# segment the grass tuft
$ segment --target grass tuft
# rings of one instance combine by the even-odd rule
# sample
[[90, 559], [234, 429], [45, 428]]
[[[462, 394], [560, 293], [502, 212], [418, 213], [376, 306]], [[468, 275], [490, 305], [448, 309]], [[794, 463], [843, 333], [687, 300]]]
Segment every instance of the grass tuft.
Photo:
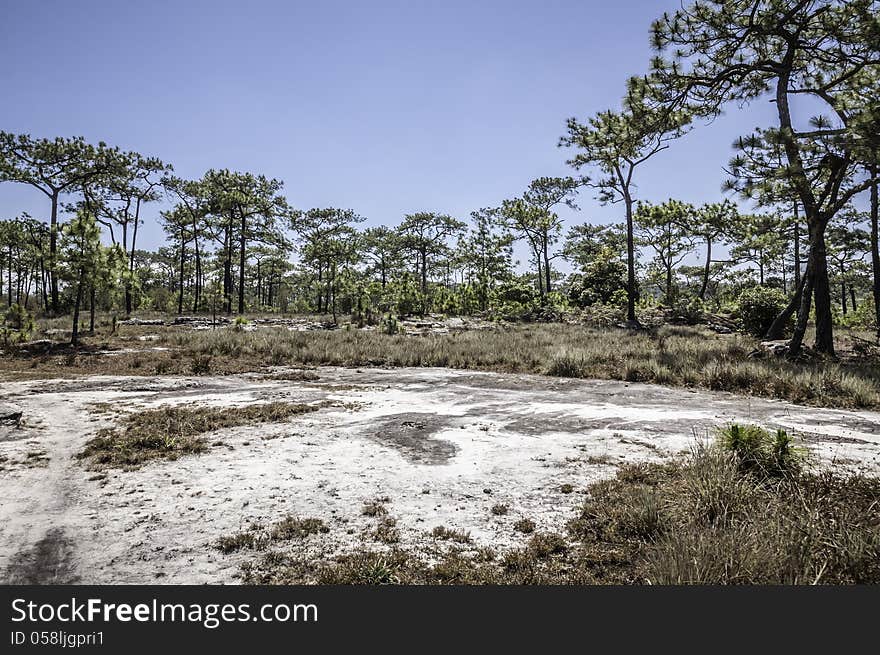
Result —
[[149, 461], [157, 459], [175, 460], [184, 455], [204, 453], [208, 448], [208, 440], [202, 435], [224, 428], [262, 423], [277, 423], [295, 415], [318, 410], [318, 406], [281, 402], [275, 402], [238, 407], [170, 406], [128, 414], [119, 421], [115, 427], [101, 429], [94, 438], [90, 439], [76, 457], [87, 460], [89, 469], [109, 467], [135, 468]]

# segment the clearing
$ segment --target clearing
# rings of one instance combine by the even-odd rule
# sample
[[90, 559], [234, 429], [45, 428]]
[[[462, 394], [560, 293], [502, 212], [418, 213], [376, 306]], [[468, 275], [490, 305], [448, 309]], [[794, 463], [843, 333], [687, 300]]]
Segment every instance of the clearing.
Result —
[[[0, 425], [0, 576], [8, 583], [234, 583], [242, 563], [253, 556], [247, 549], [220, 552], [217, 540], [291, 517], [320, 519], [325, 527], [304, 534], [293, 546], [302, 552], [339, 553], [363, 546], [374, 548], [392, 540], [410, 549], [458, 534], [476, 544], [500, 548], [524, 545], [523, 518], [534, 522], [537, 531], [559, 531], [574, 516], [588, 484], [613, 476], [620, 463], [662, 460], [683, 452], [718, 425], [737, 421], [784, 428], [826, 465], [876, 475], [880, 470], [880, 413], [804, 407], [780, 401], [619, 381], [584, 380], [432, 368], [356, 369], [329, 367], [308, 370], [279, 367], [267, 373], [208, 377], [150, 377], [104, 376], [4, 382], [0, 405], [10, 417]], [[135, 468], [95, 468], [76, 456], [100, 428], [112, 427], [121, 415], [167, 406], [241, 407], [270, 401], [314, 405], [318, 410], [285, 417], [281, 422], [225, 427], [206, 435], [207, 450], [175, 459], [148, 461]]]

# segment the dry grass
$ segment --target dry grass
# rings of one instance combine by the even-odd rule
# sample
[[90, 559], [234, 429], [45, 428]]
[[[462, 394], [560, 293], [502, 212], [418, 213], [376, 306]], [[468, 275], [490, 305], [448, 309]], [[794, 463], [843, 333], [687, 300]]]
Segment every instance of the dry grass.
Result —
[[618, 476], [615, 480], [595, 486], [578, 519], [570, 526], [572, 535], [588, 550], [619, 553], [619, 557], [595, 572], [608, 582], [668, 584], [842, 584], [880, 583], [880, 480], [829, 473], [805, 473], [770, 481], [743, 471], [734, 455], [717, 448], [700, 448], [685, 463], [645, 467], [635, 476]]
[[535, 522], [530, 519], [526, 518], [521, 518], [515, 522], [513, 526], [515, 530], [524, 534], [529, 534], [534, 532], [536, 526]]
[[339, 365], [343, 366], [440, 367], [544, 374], [563, 377], [613, 379], [722, 390], [790, 400], [797, 403], [845, 407], [880, 407], [880, 369], [854, 360], [843, 363], [827, 361], [801, 363], [775, 359], [748, 359], [748, 354], [758, 345], [754, 339], [738, 335], [720, 335], [694, 328], [664, 327], [654, 333], [594, 329], [572, 325], [539, 325], [423, 337], [392, 336], [374, 332], [346, 331], [283, 333], [266, 330], [255, 332], [172, 333], [166, 336], [167, 343], [188, 353], [259, 360], [265, 364]]
[[77, 458], [87, 460], [90, 469], [109, 467], [135, 468], [150, 460], [159, 459], [174, 460], [183, 455], [200, 453], [208, 450], [207, 440], [203, 435], [220, 429], [253, 424], [281, 422], [291, 416], [317, 410], [318, 406], [281, 402], [276, 402], [240, 407], [210, 407], [188, 406], [165, 407], [128, 414], [120, 420], [115, 427], [101, 429], [96, 436], [87, 442], [83, 450], [77, 454]]
[[396, 519], [386, 516], [381, 519], [376, 527], [370, 534], [373, 539], [384, 544], [394, 544], [399, 542], [400, 538], [399, 532], [396, 527], [397, 523]]
[[372, 517], [383, 516], [387, 514], [387, 509], [384, 504], [390, 501], [386, 496], [365, 502], [361, 511], [362, 515]]
[[304, 539], [311, 535], [329, 533], [329, 527], [319, 518], [299, 518], [291, 516], [285, 518], [265, 528], [258, 524], [252, 524], [247, 530], [230, 535], [221, 537], [214, 546], [222, 552], [229, 553], [244, 549], [264, 550], [270, 545], [286, 541]]
[[[880, 367], [872, 358], [857, 352], [855, 336], [839, 330], [841, 361], [791, 362], [775, 358], [749, 359], [758, 341], [742, 335], [721, 335], [697, 328], [666, 326], [648, 333], [560, 324], [532, 324], [485, 330], [417, 337], [352, 330], [295, 332], [269, 328], [248, 332], [227, 329], [199, 331], [168, 327], [124, 326], [117, 335], [94, 337], [76, 352], [63, 345], [43, 351], [0, 356], [0, 376], [8, 380], [82, 374], [176, 375], [222, 375], [261, 370], [268, 366], [338, 366], [437, 367], [543, 374], [562, 377], [612, 379], [736, 392], [819, 406], [880, 408]], [[297, 371], [289, 375], [295, 380], [311, 381], [313, 373]], [[157, 340], [144, 343], [137, 340], [152, 328]], [[124, 352], [124, 347], [142, 352]], [[100, 354], [112, 349], [115, 354]]]
[[472, 541], [469, 533], [460, 530], [452, 529], [442, 526], [435, 526], [431, 532], [431, 535], [434, 539], [439, 540], [451, 541], [462, 544], [469, 543]]
[[879, 584], [880, 579], [880, 479], [806, 470], [804, 460], [790, 459], [783, 469], [762, 469], [749, 460], [748, 450], [731, 450], [722, 439], [714, 445], [697, 444], [688, 456], [669, 463], [624, 465], [615, 478], [591, 485], [587, 498], [565, 534], [533, 533], [525, 545], [499, 554], [462, 540], [449, 540], [447, 528], [434, 528], [435, 542], [415, 551], [393, 546], [386, 550], [365, 549], [323, 558], [273, 554], [245, 564], [241, 574], [245, 583], [286, 584]]

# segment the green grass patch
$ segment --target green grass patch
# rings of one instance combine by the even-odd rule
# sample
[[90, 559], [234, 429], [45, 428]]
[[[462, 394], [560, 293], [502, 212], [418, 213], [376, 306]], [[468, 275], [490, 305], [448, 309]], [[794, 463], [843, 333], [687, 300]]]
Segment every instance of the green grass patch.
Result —
[[237, 407], [173, 406], [136, 412], [126, 415], [114, 427], [101, 429], [94, 438], [90, 439], [76, 457], [87, 461], [88, 467], [92, 469], [108, 467], [135, 468], [154, 459], [174, 460], [184, 455], [204, 453], [208, 448], [208, 440], [202, 435], [225, 428], [265, 423], [278, 423], [292, 416], [318, 410], [318, 406], [293, 403], [274, 402]]

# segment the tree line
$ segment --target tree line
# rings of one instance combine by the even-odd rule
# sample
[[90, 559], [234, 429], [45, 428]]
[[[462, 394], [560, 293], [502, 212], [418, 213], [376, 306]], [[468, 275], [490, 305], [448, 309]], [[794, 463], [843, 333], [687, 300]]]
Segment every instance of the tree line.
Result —
[[[878, 248], [880, 26], [877, 0], [736, 0], [722, 3], [699, 0], [655, 21], [650, 32], [655, 54], [645, 74], [628, 79], [621, 105], [582, 120], [570, 118], [559, 145], [570, 150], [574, 176], [537, 178], [515, 198], [472, 212], [468, 220], [428, 210], [405, 215], [398, 224], [364, 228], [365, 218], [348, 208], [295, 209], [284, 196], [282, 182], [259, 174], [211, 169], [198, 180], [181, 179], [161, 160], [78, 138], [41, 139], [0, 132], [0, 180], [29, 185], [47, 196], [46, 220], [23, 215], [0, 221], [0, 290], [9, 306], [33, 307], [54, 315], [114, 307], [127, 314], [137, 308], [184, 312], [308, 311], [331, 314], [350, 313], [361, 323], [408, 312], [486, 313], [505, 316], [549, 315], [559, 308], [617, 307], [629, 325], [638, 324], [637, 308], [645, 303], [721, 307], [750, 286], [776, 290], [783, 301], [766, 335], [778, 339], [794, 321], [791, 353], [800, 350], [810, 315], [815, 318], [817, 351], [834, 354], [833, 327], [840, 316], [870, 309], [875, 325], [880, 324], [880, 256]], [[676, 199], [651, 202], [638, 197], [638, 180], [645, 163], [660, 156], [680, 138], [731, 108], [740, 111], [756, 101], [774, 103], [775, 121], [737, 139], [722, 190], [751, 202], [755, 211], [743, 212], [728, 198], [698, 207]], [[621, 223], [576, 225], [564, 233], [559, 208], [576, 208], [577, 194], [592, 190], [601, 202], [619, 208]], [[160, 199], [170, 208], [157, 212], [167, 244], [152, 252], [137, 248], [138, 230]], [[793, 116], [806, 99], [821, 110], [802, 126]], [[528, 255], [528, 272], [520, 274], [512, 252], [518, 241]], [[564, 276], [558, 260], [565, 259], [573, 272]], [[701, 261], [688, 265], [689, 254], [698, 252]]]

